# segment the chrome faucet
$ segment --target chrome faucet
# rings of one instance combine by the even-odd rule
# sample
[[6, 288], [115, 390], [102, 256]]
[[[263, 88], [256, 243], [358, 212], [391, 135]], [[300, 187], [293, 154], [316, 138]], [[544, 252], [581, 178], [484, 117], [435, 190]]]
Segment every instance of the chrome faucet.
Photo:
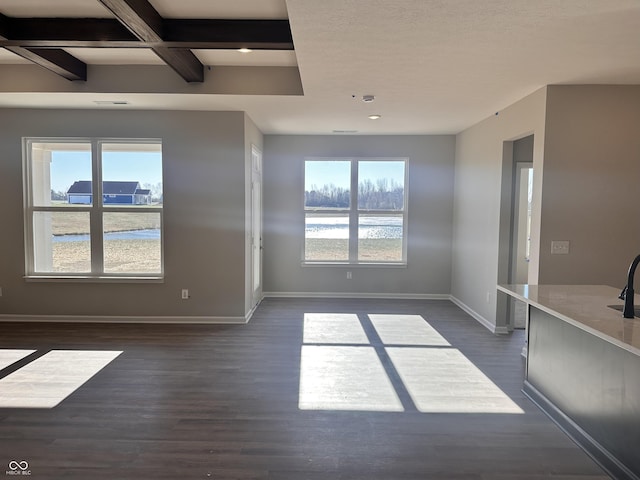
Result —
[[640, 255], [638, 255], [633, 261], [630, 266], [628, 273], [628, 279], [626, 285], [619, 296], [619, 298], [624, 300], [624, 304], [623, 315], [624, 318], [634, 318], [634, 290], [633, 285], [635, 272], [637, 267], [640, 262]]

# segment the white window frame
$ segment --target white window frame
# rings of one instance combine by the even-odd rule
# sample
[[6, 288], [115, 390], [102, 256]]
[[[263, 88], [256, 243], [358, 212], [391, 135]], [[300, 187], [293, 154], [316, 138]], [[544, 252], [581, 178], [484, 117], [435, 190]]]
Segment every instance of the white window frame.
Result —
[[[102, 173], [102, 145], [107, 144], [158, 144], [162, 149], [162, 140], [157, 138], [117, 138], [25, 137], [23, 141], [23, 178], [25, 249], [25, 279], [33, 281], [52, 281], [56, 280], [69, 281], [162, 282], [164, 278], [164, 236], [163, 205], [155, 207], [144, 205], [112, 206], [103, 204]], [[92, 201], [91, 205], [56, 206], [52, 205], [38, 206], [34, 205], [33, 168], [32, 147], [33, 143], [72, 144], [86, 144], [91, 146], [92, 177]], [[128, 273], [122, 272], [112, 273], [104, 271], [103, 219], [104, 213], [158, 213], [160, 218], [160, 272], [148, 273]], [[90, 219], [90, 234], [91, 272], [41, 272], [35, 270], [35, 245], [33, 221], [35, 212], [88, 212]]]
[[[301, 262], [303, 266], [326, 266], [330, 265], [407, 267], [408, 225], [408, 206], [409, 158], [405, 157], [305, 157], [303, 163], [302, 211], [303, 209], [302, 247]], [[403, 211], [379, 210], [362, 210], [358, 208], [358, 187], [359, 181], [358, 170], [359, 162], [374, 162], [377, 161], [385, 161], [404, 162]], [[346, 209], [329, 209], [309, 208], [305, 207], [304, 188], [306, 181], [306, 161], [350, 162], [350, 207]], [[305, 229], [307, 214], [347, 215], [349, 219], [349, 256], [348, 261], [307, 260], [305, 251], [306, 237]], [[359, 218], [361, 216], [384, 216], [395, 217], [402, 215], [403, 222], [402, 245], [402, 261], [384, 261], [380, 260], [368, 261], [358, 260], [358, 238]]]

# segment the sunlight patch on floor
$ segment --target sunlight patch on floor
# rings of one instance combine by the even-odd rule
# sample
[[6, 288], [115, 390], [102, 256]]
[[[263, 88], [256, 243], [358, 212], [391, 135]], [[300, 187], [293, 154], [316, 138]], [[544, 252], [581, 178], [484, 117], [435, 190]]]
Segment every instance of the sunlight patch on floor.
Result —
[[5, 368], [23, 358], [35, 352], [35, 350], [29, 350], [7, 349], [0, 349], [0, 370]]
[[397, 348], [391, 347], [386, 350], [412, 399], [418, 411], [428, 413], [481, 413], [524, 414], [523, 410], [519, 407], [497, 386], [457, 349], [439, 348]]
[[344, 410], [367, 411], [403, 411], [403, 407], [373, 347], [326, 346], [302, 345], [301, 359], [299, 408], [305, 410]]
[[306, 344], [312, 343], [317, 344], [370, 344], [367, 336], [356, 314], [307, 313], [304, 314], [304, 331], [303, 342]]
[[7, 408], [53, 408], [61, 402], [122, 353], [121, 351], [91, 351], [69, 350], [53, 350], [0, 380], [0, 407]]
[[430, 325], [425, 320], [421, 315], [400, 315], [378, 314], [368, 314], [369, 317], [382, 342], [386, 345], [409, 345], [432, 346], [450, 346], [450, 343], [443, 337]]

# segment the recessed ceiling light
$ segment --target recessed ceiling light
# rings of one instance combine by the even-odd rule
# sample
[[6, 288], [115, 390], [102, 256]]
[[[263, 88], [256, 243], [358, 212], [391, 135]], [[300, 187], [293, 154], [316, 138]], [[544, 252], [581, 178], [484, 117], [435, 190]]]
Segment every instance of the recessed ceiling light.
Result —
[[243, 53], [251, 53], [252, 51], [251, 49], [247, 48], [243, 48], [245, 47], [238, 49], [238, 52]]
[[368, 118], [372, 120], [377, 120], [381, 118], [382, 118], [382, 116], [378, 114], [372, 114], [374, 115], [369, 115]]

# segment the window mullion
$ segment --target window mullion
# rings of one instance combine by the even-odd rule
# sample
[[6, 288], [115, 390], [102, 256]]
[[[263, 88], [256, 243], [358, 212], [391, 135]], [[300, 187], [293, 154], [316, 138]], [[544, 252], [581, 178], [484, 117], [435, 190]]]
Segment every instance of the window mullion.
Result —
[[28, 274], [32, 274], [35, 270], [35, 251], [34, 230], [33, 226], [34, 218], [33, 185], [33, 157], [32, 144], [31, 140], [25, 140], [25, 146], [24, 151], [26, 152], [25, 175], [23, 178], [23, 200], [25, 208], [24, 211], [24, 237], [26, 240], [25, 270]]
[[408, 248], [408, 197], [409, 175], [408, 161], [405, 158], [404, 163], [404, 173], [403, 196], [403, 203], [402, 216], [403, 220], [402, 243], [402, 262], [407, 264]]
[[358, 263], [358, 163], [357, 159], [351, 159], [350, 200], [349, 223], [349, 263]]
[[97, 276], [104, 272], [103, 248], [103, 204], [102, 181], [102, 157], [101, 144], [96, 141], [92, 141], [92, 206], [90, 214], [91, 263], [92, 273]]

